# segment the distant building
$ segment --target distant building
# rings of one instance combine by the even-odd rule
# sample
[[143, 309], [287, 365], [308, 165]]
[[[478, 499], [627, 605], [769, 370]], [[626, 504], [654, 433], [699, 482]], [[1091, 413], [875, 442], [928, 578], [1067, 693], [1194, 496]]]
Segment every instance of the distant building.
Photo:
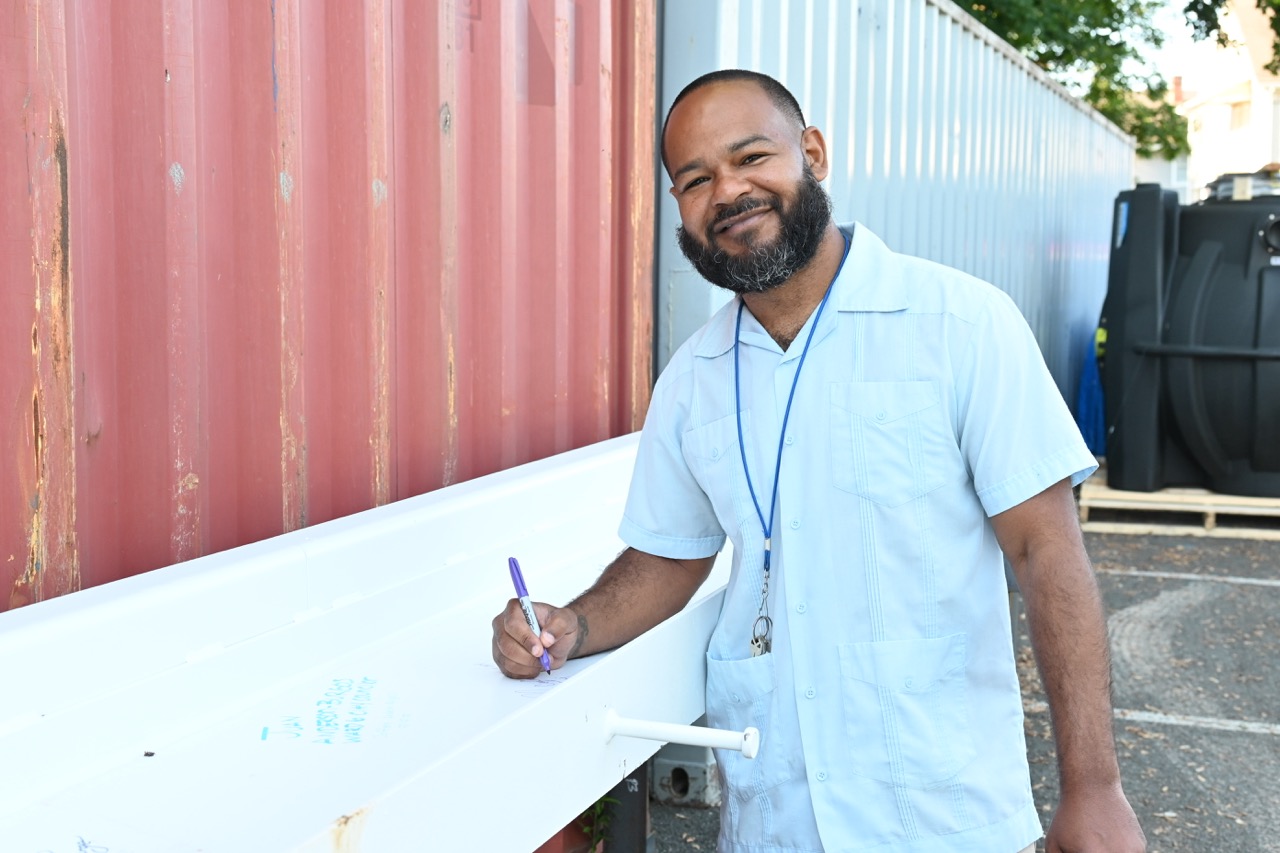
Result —
[[[1253, 0], [1230, 0], [1221, 23], [1232, 44], [1224, 47], [1212, 43], [1198, 46], [1213, 57], [1211, 63], [1197, 63], [1200, 75], [1192, 81], [1185, 77], [1175, 79], [1175, 98], [1179, 113], [1187, 117], [1191, 153], [1186, 162], [1182, 185], [1189, 190], [1183, 201], [1196, 201], [1203, 197], [1205, 186], [1224, 173], [1254, 173], [1273, 163], [1280, 163], [1280, 78], [1264, 67], [1271, 61], [1275, 37], [1265, 13], [1256, 7]], [[1196, 91], [1179, 92], [1183, 79]], [[1174, 181], [1165, 185], [1175, 188]]]
[[1139, 156], [1135, 158], [1135, 183], [1156, 183], [1167, 189], [1175, 190], [1183, 204], [1196, 200], [1199, 196], [1189, 189], [1187, 178], [1188, 157], [1184, 155], [1171, 161], [1160, 158], [1147, 158]]

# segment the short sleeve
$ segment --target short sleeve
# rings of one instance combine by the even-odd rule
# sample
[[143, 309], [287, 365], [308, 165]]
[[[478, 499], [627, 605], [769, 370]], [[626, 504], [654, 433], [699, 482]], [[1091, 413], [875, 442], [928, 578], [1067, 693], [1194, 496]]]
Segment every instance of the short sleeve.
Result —
[[665, 373], [655, 388], [639, 443], [635, 467], [619, 532], [620, 538], [631, 547], [644, 552], [673, 559], [694, 559], [714, 555], [724, 546], [726, 535], [715, 514], [712, 504], [686, 463], [681, 444], [684, 421], [679, 415], [681, 408], [675, 404], [679, 380], [667, 380]]
[[1059, 390], [1047, 368], [1031, 330], [1013, 302], [1006, 294], [995, 289], [977, 320], [970, 343], [968, 359], [957, 378], [961, 450], [972, 473], [975, 489], [988, 517], [1006, 511], [1069, 476], [1074, 487], [1097, 469], [1096, 458], [1090, 453]]

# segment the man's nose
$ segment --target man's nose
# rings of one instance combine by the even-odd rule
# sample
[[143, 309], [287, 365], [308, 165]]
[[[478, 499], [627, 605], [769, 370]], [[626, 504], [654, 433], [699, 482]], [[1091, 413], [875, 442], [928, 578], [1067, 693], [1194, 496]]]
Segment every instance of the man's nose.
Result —
[[734, 172], [726, 172], [715, 177], [713, 184], [713, 203], [718, 207], [723, 207], [734, 204], [751, 192], [751, 184]]

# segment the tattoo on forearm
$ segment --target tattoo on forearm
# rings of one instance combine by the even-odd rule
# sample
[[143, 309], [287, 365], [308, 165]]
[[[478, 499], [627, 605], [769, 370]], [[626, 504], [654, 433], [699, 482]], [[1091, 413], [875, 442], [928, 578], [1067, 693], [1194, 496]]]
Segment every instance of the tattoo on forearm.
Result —
[[576, 640], [569, 653], [568, 658], [574, 658], [586, 640], [588, 633], [588, 624], [585, 615], [578, 614], [578, 624]]

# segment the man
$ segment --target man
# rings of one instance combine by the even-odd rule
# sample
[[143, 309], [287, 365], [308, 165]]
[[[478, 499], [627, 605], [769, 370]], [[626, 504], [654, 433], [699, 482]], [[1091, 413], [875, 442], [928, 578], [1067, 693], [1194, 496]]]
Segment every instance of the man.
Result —
[[1075, 516], [1071, 488], [1095, 468], [1023, 319], [1003, 292], [958, 272], [891, 252], [864, 227], [837, 227], [820, 182], [830, 170], [825, 140], [780, 83], [752, 72], [727, 71], [694, 80], [676, 99], [663, 130], [663, 157], [681, 213], [680, 246], [704, 277], [739, 294], [678, 351], [655, 387], [620, 533], [629, 546], [591, 589], [564, 608], [536, 605], [544, 633], [535, 638], [513, 603], [494, 620], [494, 658], [510, 677], [534, 677], [544, 647], [554, 663], [621, 645], [682, 608], [706, 577], [727, 536], [733, 543], [733, 568], [720, 618], [707, 650], [707, 718], [713, 727], [761, 729], [763, 746], [754, 761], [724, 750], [717, 755], [724, 786], [720, 851], [910, 850], [1009, 853], [1031, 848], [1042, 832], [1031, 795], [1002, 564], [1007, 554], [1024, 595], [1035, 650], [1050, 703], [1060, 766], [1062, 798], [1047, 836], [1049, 851], [1142, 851], [1146, 843], [1121, 787], [1112, 734], [1106, 623]]

